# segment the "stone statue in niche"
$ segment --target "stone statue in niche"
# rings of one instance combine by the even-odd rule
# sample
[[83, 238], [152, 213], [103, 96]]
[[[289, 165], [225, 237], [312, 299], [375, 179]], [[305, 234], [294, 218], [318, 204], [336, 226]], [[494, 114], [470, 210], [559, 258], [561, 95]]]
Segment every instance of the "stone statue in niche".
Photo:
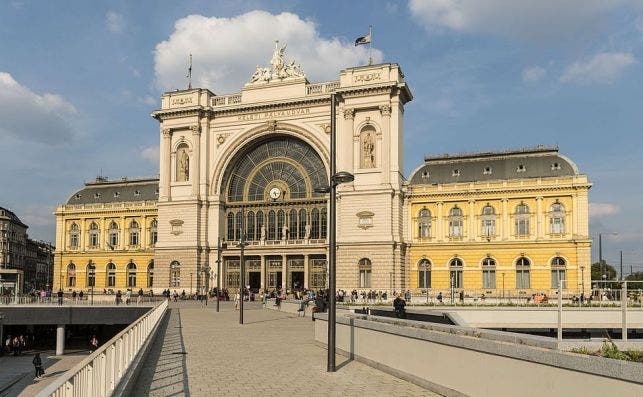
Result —
[[262, 225], [260, 229], [260, 239], [261, 241], [265, 241], [266, 239], [266, 229], [265, 225]]
[[177, 169], [176, 178], [177, 182], [184, 182], [189, 181], [189, 167], [190, 169], [189, 160], [189, 156], [185, 147], [182, 147], [177, 150]]
[[311, 226], [308, 222], [305, 226], [305, 238], [306, 240], [310, 239], [311, 233]]
[[372, 132], [365, 132], [362, 136], [362, 153], [361, 160], [362, 158], [361, 168], [373, 168], [375, 165], [375, 152], [374, 154], [375, 145]]
[[288, 238], [288, 234], [289, 230], [288, 226], [284, 225], [283, 224], [282, 231], [282, 240], [286, 240]]

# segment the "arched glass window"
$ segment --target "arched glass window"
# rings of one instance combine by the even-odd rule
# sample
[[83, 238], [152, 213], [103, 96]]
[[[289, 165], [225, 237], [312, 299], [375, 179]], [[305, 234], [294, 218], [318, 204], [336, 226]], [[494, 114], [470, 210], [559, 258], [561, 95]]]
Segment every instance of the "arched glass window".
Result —
[[234, 241], [235, 239], [235, 224], [234, 220], [235, 220], [233, 212], [229, 212], [227, 215], [227, 240], [230, 241]]
[[184, 142], [177, 147], [176, 154], [176, 161], [175, 180], [178, 182], [185, 182], [189, 181], [190, 169], [190, 160], [188, 152], [189, 148]]
[[482, 211], [482, 235], [486, 237], [492, 237], [496, 235], [496, 229], [495, 231], [496, 221], [496, 217], [495, 210], [491, 205], [486, 205]]
[[326, 207], [324, 207], [320, 210], [321, 222], [321, 226], [320, 224], [321, 229], [320, 238], [325, 239], [327, 235], [327, 211]]
[[246, 215], [247, 221], [246, 220], [247, 240], [250, 241], [254, 241], [255, 239], [255, 215], [253, 211], [249, 211]]
[[530, 261], [524, 257], [520, 257], [516, 262], [516, 289], [526, 289], [530, 288]]
[[154, 262], [155, 261], [151, 260], [147, 267], [147, 286], [148, 288], [152, 288], [154, 283]]
[[284, 233], [285, 218], [285, 214], [283, 210], [278, 210], [277, 215], [277, 231], [278, 239], [283, 239], [287, 238], [287, 233]]
[[315, 207], [311, 212], [311, 234], [310, 238], [313, 239], [319, 239], [319, 227], [320, 223], [319, 210]]
[[427, 288], [431, 288], [431, 262], [427, 259], [422, 259], [418, 264], [418, 287], [426, 289]]
[[94, 264], [90, 261], [87, 266], [86, 270], [87, 278], [87, 287], [95, 287], [95, 274], [96, 268]]
[[515, 223], [516, 231], [517, 236], [528, 236], [530, 233], [530, 228], [529, 221], [530, 219], [529, 208], [526, 204], [522, 203], [516, 207]]
[[116, 222], [112, 221], [110, 224], [108, 232], [108, 242], [109, 248], [113, 250], [114, 249], [118, 247], [119, 228]]
[[70, 230], [70, 235], [69, 239], [70, 243], [70, 249], [74, 249], [78, 248], [79, 244], [79, 228], [77, 224], [76, 223], [72, 223]]
[[298, 229], [299, 239], [306, 239], [306, 235], [307, 213], [305, 209], [300, 209], [299, 212], [299, 220]]
[[89, 244], [90, 248], [94, 248], [98, 247], [99, 243], [99, 229], [98, 225], [94, 222], [93, 221], [90, 225], [89, 230]]
[[243, 232], [242, 227], [243, 229], [243, 216], [241, 212], [240, 211], [235, 214], [235, 236], [234, 236], [237, 241], [241, 240], [241, 235]]
[[151, 222], [150, 227], [150, 245], [153, 247], [157, 243], [158, 239], [158, 221], [155, 219]]
[[262, 238], [261, 232], [264, 225], [264, 215], [262, 211], [257, 211], [256, 218], [256, 234], [258, 238]]
[[70, 287], [75, 287], [76, 285], [76, 268], [74, 263], [70, 262], [67, 266], [67, 286]]
[[270, 240], [275, 240], [276, 238], [276, 214], [274, 210], [270, 210], [268, 213], [268, 224], [267, 228], [268, 230], [268, 234], [267, 239]]
[[297, 225], [298, 214], [296, 209], [291, 209], [289, 213], [289, 239], [293, 240], [298, 238], [298, 223]]
[[450, 237], [462, 237], [463, 233], [463, 217], [462, 210], [456, 206], [450, 210], [449, 217], [449, 233]]
[[367, 258], [363, 258], [358, 261], [359, 275], [359, 288], [371, 288], [371, 281], [372, 267], [371, 260]]
[[463, 288], [463, 265], [462, 261], [458, 258], [454, 258], [449, 262], [450, 274], [450, 279], [451, 285], [455, 288]]
[[420, 210], [418, 218], [419, 238], [423, 239], [431, 237], [431, 213], [428, 209], [424, 208]]
[[107, 283], [106, 287], [115, 287], [116, 281], [116, 266], [115, 264], [111, 262], [107, 264], [107, 275], [106, 279]]
[[135, 264], [131, 262], [127, 265], [127, 287], [131, 288], [136, 287], [136, 275], [137, 269], [136, 264]]
[[181, 279], [180, 264], [178, 261], [172, 261], [170, 264], [170, 286], [173, 287], [180, 287], [181, 283]]
[[561, 284], [563, 289], [567, 289], [566, 276], [566, 262], [564, 258], [560, 257], [554, 257], [551, 262], [551, 288], [558, 288]]
[[129, 233], [130, 239], [129, 244], [132, 246], [138, 246], [139, 244], [139, 237], [140, 233], [139, 229], [139, 225], [136, 221], [132, 221], [130, 224], [130, 229]]
[[495, 260], [489, 257], [483, 258], [482, 265], [483, 288], [492, 289], [496, 289], [496, 264]]
[[563, 205], [559, 203], [553, 203], [550, 208], [550, 234], [565, 234], [565, 209]]

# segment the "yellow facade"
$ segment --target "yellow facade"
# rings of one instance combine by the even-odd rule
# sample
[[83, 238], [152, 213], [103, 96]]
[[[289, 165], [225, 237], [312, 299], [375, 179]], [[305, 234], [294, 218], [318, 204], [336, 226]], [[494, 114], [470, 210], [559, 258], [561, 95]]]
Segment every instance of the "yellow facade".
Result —
[[[157, 202], [153, 200], [145, 200], [136, 186], [136, 182], [120, 183], [103, 181], [93, 184], [81, 191], [86, 195], [95, 194], [96, 202], [73, 204], [73, 196], [67, 204], [58, 206], [56, 210], [56, 250], [54, 262], [54, 292], [61, 288], [66, 292], [91, 290], [92, 278], [95, 293], [105, 291], [111, 292], [142, 289], [147, 292], [154, 287], [154, 249], [157, 233]], [[133, 191], [138, 195], [130, 201], [117, 201], [121, 190], [125, 192]], [[103, 191], [105, 197], [109, 192], [111, 200], [107, 200], [99, 194], [91, 191]], [[149, 185], [150, 181], [142, 182]], [[77, 192], [76, 197], [82, 196]]]
[[[590, 241], [588, 229], [588, 191], [591, 185], [585, 176], [576, 171], [562, 176], [515, 177], [493, 180], [439, 183], [412, 183], [409, 188], [409, 247], [410, 261], [409, 284], [417, 293], [424, 289], [425, 265], [430, 264], [426, 279], [430, 294], [450, 292], [452, 282], [457, 291], [463, 290], [471, 296], [529, 296], [535, 293], [555, 294], [560, 279], [567, 293], [589, 292], [591, 272]], [[492, 172], [490, 167], [482, 168], [487, 160], [473, 157], [459, 160], [468, 162], [467, 167]], [[459, 176], [459, 162], [452, 159], [453, 176]], [[431, 175], [428, 164], [423, 176]], [[441, 179], [456, 179], [445, 175]], [[457, 258], [462, 266], [450, 266], [458, 263]], [[521, 152], [513, 156], [525, 155]], [[440, 167], [445, 168], [443, 160]]]

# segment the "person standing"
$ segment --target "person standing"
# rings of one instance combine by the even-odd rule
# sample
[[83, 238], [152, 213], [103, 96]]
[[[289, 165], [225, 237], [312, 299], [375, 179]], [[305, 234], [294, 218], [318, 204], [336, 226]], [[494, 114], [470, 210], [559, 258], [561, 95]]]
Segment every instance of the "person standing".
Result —
[[235, 310], [239, 310], [239, 307], [240, 295], [238, 291], [235, 295], [234, 304], [234, 306]]
[[91, 353], [97, 349], [98, 345], [98, 341], [95, 335], [94, 334], [90, 340], [90, 353]]
[[42, 360], [40, 356], [40, 353], [36, 353], [34, 358], [32, 361], [33, 364], [35, 369], [35, 375], [36, 379], [39, 379], [45, 373], [42, 367]]
[[401, 298], [401, 294], [394, 299], [393, 304], [394, 310], [397, 318], [404, 318], [406, 317], [405, 308], [406, 304], [406, 300]]
[[57, 291], [58, 303], [60, 305], [64, 304], [63, 303], [63, 293], [62, 289], [59, 289], [58, 293]]

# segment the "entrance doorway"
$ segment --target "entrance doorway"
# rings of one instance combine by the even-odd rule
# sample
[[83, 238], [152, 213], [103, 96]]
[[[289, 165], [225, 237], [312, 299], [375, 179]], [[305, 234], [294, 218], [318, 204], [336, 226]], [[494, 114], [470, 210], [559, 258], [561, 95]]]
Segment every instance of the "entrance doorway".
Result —
[[253, 271], [248, 273], [248, 284], [250, 287], [251, 291], [255, 292], [256, 293], [258, 292], [260, 288], [261, 278], [261, 272], [260, 272]]
[[268, 284], [268, 288], [272, 290], [281, 289], [282, 283], [282, 273], [281, 271], [278, 271], [274, 272], [270, 272], [269, 275]]
[[297, 272], [293, 271], [291, 274], [291, 283], [290, 287], [292, 290], [299, 289], [303, 289], [304, 285], [304, 272]]

